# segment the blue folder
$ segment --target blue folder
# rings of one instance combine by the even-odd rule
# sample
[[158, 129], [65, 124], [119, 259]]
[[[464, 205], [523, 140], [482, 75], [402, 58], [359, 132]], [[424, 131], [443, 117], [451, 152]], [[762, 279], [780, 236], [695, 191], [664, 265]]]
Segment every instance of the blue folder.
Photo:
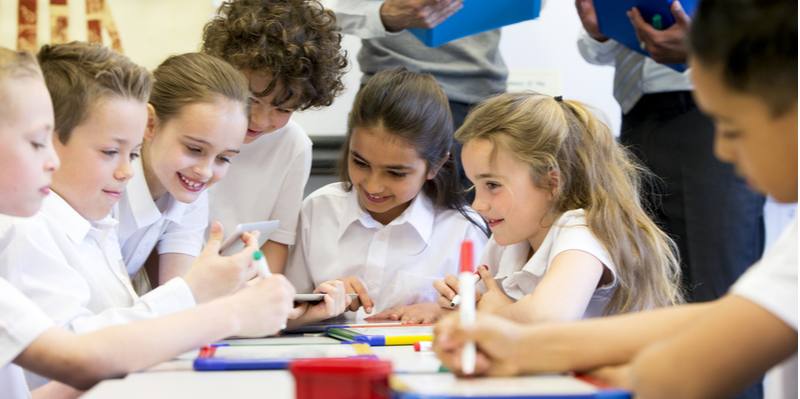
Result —
[[[670, 8], [672, 0], [595, 0], [594, 3], [600, 29], [602, 34], [642, 54], [649, 56], [648, 52], [641, 49], [635, 30], [626, 12], [636, 6], [644, 19], [652, 24], [653, 16], [661, 15], [663, 30], [676, 23]], [[692, 15], [697, 5], [697, 0], [679, 0], [687, 14]], [[679, 72], [687, 70], [687, 64], [663, 64]]]
[[541, 7], [541, 0], [464, 0], [462, 9], [440, 24], [432, 29], [407, 29], [429, 47], [436, 47], [451, 41], [527, 20], [538, 18]]

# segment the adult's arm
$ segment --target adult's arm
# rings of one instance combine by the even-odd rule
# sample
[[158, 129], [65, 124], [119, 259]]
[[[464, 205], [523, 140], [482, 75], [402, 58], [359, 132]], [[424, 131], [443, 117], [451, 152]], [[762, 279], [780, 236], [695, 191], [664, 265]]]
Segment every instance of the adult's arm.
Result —
[[461, 9], [463, 0], [387, 0], [382, 2], [370, 0], [321, 0], [323, 6], [334, 11], [337, 16], [337, 21], [342, 28], [344, 33], [351, 34], [363, 39], [385, 36], [389, 33], [396, 33], [408, 28], [416, 28], [429, 29], [435, 27]]

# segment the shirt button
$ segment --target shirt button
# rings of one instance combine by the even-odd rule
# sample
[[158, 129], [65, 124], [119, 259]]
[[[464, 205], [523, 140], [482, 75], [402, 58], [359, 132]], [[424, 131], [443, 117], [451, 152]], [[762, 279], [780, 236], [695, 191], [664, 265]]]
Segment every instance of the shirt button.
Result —
[[377, 237], [379, 241], [384, 241], [385, 239], [385, 233], [379, 233]]
[[372, 290], [376, 289], [377, 285], [375, 282], [370, 282], [368, 285], [369, 289]]

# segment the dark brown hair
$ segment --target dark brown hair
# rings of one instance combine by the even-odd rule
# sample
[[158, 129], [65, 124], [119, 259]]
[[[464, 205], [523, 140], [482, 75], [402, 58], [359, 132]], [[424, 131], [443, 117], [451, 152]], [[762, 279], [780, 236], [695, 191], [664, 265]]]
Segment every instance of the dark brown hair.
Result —
[[224, 98], [240, 103], [245, 115], [249, 115], [249, 89], [247, 83], [240, 73], [229, 64], [211, 55], [200, 53], [189, 53], [169, 57], [153, 71], [155, 82], [149, 100], [161, 124], [179, 115], [186, 106], [197, 103], [211, 103], [220, 98]]
[[65, 44], [44, 45], [37, 55], [47, 87], [52, 98], [55, 117], [55, 129], [62, 144], [67, 143], [74, 128], [84, 122], [98, 101], [107, 97], [118, 97], [137, 100], [144, 104], [148, 99], [153, 82], [153, 76], [144, 68], [134, 63], [128, 58], [102, 45], [83, 42], [73, 42]]
[[403, 67], [398, 67], [393, 69], [382, 71], [374, 75], [356, 97], [349, 117], [347, 138], [342, 147], [338, 168], [340, 179], [344, 184], [347, 191], [353, 189], [349, 177], [349, 147], [354, 127], [369, 129], [379, 126], [387, 133], [414, 149], [426, 163], [428, 171], [445, 161], [443, 165], [438, 171], [434, 179], [425, 181], [422, 190], [433, 202], [436, 208], [455, 209], [488, 234], [486, 226], [467, 214], [464, 196], [457, 179], [455, 160], [451, 150], [453, 139], [453, 124], [448, 99], [432, 75], [412, 72]]
[[690, 44], [693, 56], [704, 65], [721, 68], [723, 82], [733, 90], [754, 95], [760, 98], [766, 103], [773, 115], [777, 116], [797, 106], [798, 90], [798, 2], [794, 0], [702, 0], [699, 5], [691, 25]]
[[[342, 76], [348, 64], [346, 54], [340, 47], [342, 36], [333, 11], [324, 9], [317, 0], [234, 0], [223, 3], [214, 19], [204, 27], [202, 51], [220, 57], [242, 71], [259, 74], [267, 74], [272, 80], [263, 92], [253, 94], [258, 97], [267, 96], [274, 91], [279, 82], [284, 89], [274, 97], [272, 106], [297, 106], [299, 110], [331, 105], [335, 96], [343, 91]], [[296, 98], [294, 105], [287, 102]]]

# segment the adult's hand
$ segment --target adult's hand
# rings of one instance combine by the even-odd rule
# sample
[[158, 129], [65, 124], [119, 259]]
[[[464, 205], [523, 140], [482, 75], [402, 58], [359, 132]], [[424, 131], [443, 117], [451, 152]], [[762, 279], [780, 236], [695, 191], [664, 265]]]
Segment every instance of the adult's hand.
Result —
[[685, 63], [687, 59], [688, 49], [687, 50], [686, 40], [691, 23], [691, 19], [686, 13], [678, 0], [674, 0], [671, 5], [671, 11], [676, 21], [673, 25], [664, 30], [657, 30], [650, 24], [645, 21], [638, 9], [634, 7], [632, 10], [627, 12], [629, 18], [636, 31], [637, 36], [644, 49], [648, 52], [653, 59], [659, 63]]
[[593, 0], [575, 0], [575, 6], [582, 24], [587, 33], [593, 38], [601, 43], [609, 39], [600, 32], [598, 21], [593, 2]]
[[398, 32], [407, 28], [413, 28], [430, 29], [435, 27], [450, 17], [463, 7], [462, 2], [465, 0], [386, 0], [380, 8], [380, 16], [383, 24], [388, 32]]

